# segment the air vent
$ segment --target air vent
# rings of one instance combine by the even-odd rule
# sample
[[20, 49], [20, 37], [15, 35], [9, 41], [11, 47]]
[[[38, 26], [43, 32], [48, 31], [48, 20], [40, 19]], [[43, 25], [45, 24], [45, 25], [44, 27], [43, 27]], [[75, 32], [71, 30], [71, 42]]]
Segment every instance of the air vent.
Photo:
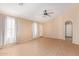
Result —
[[25, 4], [23, 3], [18, 3], [19, 6], [23, 6]]

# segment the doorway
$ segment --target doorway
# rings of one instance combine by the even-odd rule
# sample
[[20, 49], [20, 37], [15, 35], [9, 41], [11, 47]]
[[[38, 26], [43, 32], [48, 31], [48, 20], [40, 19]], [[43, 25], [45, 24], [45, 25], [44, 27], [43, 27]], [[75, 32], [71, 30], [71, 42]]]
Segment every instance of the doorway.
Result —
[[66, 21], [65, 24], [65, 40], [71, 42], [72, 42], [73, 36], [73, 26], [72, 21]]

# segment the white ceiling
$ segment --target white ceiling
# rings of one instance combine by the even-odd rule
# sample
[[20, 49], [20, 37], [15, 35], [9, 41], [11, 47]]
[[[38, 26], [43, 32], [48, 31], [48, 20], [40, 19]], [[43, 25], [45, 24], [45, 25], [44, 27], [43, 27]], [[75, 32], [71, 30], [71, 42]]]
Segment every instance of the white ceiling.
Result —
[[[1, 13], [5, 13], [9, 15], [22, 17], [25, 18], [26, 18], [33, 21], [44, 22], [54, 18], [59, 15], [63, 15], [66, 10], [74, 6], [75, 5], [77, 4], [69, 3], [71, 4], [67, 3], [24, 3], [23, 6], [20, 6], [16, 3], [0, 3], [0, 9]], [[50, 16], [52, 17], [44, 17], [41, 15], [43, 10], [45, 10], [46, 9], [51, 11], [49, 12], [53, 12], [55, 13]]]

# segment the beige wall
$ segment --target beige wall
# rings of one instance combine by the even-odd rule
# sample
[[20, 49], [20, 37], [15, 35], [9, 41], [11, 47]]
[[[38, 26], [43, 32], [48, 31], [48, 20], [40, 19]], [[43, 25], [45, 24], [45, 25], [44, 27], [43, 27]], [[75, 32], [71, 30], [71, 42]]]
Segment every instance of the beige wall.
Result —
[[[62, 28], [64, 26], [62, 25], [64, 23], [62, 22], [62, 18], [61, 17], [58, 17], [57, 19], [54, 19], [47, 22], [46, 23], [45, 22], [43, 27], [44, 27], [44, 37], [50, 37], [50, 38], [58, 38], [58, 39], [63, 39], [65, 37], [63, 35], [64, 30], [63, 30], [64, 28]], [[58, 19], [58, 20], [57, 20]]]
[[16, 26], [17, 30], [17, 38], [18, 42], [25, 42], [31, 40], [32, 40], [32, 21], [27, 20], [25, 19], [17, 18], [16, 20], [17, 28]]
[[69, 11], [66, 11], [64, 15], [60, 16], [59, 16], [56, 18], [45, 23], [44, 24], [43, 29], [44, 27], [44, 35], [43, 36], [52, 38], [63, 39], [65, 40], [65, 22], [68, 21], [72, 21], [73, 23], [73, 38], [72, 42], [76, 44], [79, 44], [79, 35], [78, 37], [79, 33], [79, 6], [77, 6], [73, 8], [68, 10]]

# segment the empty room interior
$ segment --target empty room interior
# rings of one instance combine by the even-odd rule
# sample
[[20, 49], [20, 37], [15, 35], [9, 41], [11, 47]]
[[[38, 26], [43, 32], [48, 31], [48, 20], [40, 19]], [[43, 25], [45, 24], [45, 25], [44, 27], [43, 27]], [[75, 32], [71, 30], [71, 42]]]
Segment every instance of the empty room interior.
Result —
[[79, 4], [77, 3], [0, 3], [0, 56], [79, 56]]

